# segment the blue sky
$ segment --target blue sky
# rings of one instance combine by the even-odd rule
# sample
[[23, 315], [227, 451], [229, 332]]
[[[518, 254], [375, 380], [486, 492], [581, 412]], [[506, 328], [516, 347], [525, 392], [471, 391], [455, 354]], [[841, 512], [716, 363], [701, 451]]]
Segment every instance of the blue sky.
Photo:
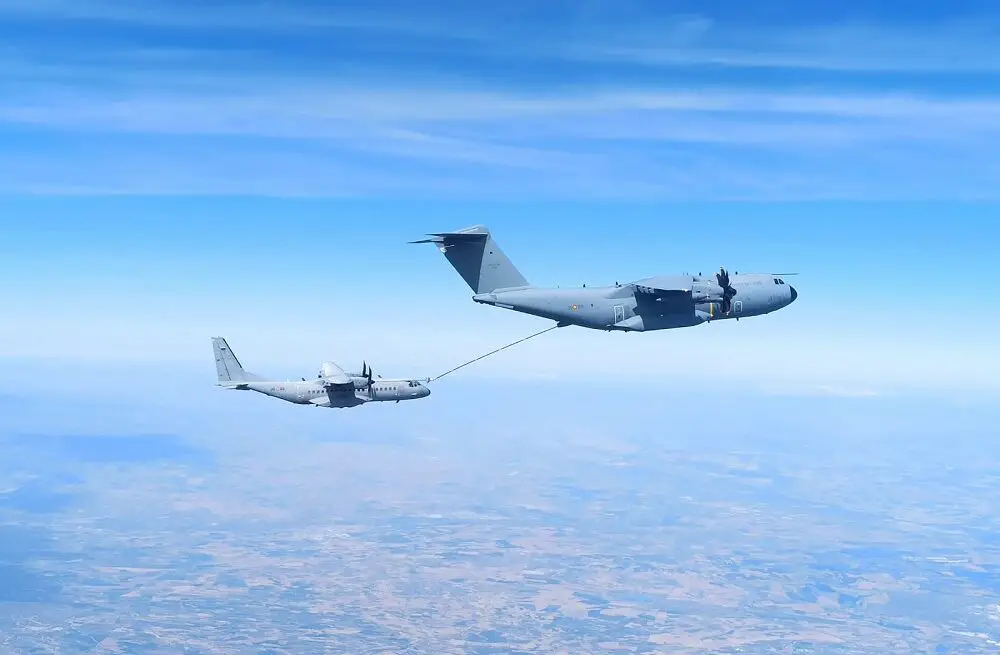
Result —
[[1000, 129], [1000, 50], [994, 42], [999, 12], [987, 2], [713, 3], [603, 0], [501, 3], [380, 1], [367, 3], [158, 0], [8, 0], [0, 5], [0, 139], [0, 189], [14, 193], [256, 193], [307, 196], [606, 199], [996, 199], [999, 185], [994, 146]]
[[0, 273], [0, 299], [15, 319], [0, 322], [0, 356], [197, 366], [208, 357], [207, 336], [222, 332], [245, 361], [292, 375], [322, 359], [368, 360], [426, 375], [542, 326], [538, 320], [473, 305], [461, 281], [435, 251], [402, 244], [424, 232], [486, 222], [527, 278], [539, 284], [602, 283], [660, 273], [715, 269], [798, 272], [799, 303], [772, 317], [650, 336], [559, 331], [461, 374], [495, 376], [734, 382], [776, 391], [863, 394], [919, 389], [996, 393], [1000, 349], [993, 334], [1000, 309], [989, 299], [998, 226], [1000, 106], [1000, 11], [988, 2], [561, 2], [265, 2], [77, 0], [8, 0], [0, 4]]

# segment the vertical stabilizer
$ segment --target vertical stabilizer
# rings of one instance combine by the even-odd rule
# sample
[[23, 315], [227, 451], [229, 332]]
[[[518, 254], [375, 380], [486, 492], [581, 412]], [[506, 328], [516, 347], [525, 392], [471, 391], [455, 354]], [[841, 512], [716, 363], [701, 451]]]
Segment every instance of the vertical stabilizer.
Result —
[[220, 337], [213, 337], [212, 341], [217, 370], [218, 383], [224, 385], [231, 385], [235, 383], [251, 381], [261, 381], [261, 377], [248, 372], [244, 369], [224, 338]]
[[490, 293], [498, 289], [521, 288], [530, 286], [528, 282], [507, 257], [493, 239], [487, 227], [482, 225], [478, 225], [453, 232], [429, 234], [430, 238], [409, 243], [434, 243], [475, 293]]

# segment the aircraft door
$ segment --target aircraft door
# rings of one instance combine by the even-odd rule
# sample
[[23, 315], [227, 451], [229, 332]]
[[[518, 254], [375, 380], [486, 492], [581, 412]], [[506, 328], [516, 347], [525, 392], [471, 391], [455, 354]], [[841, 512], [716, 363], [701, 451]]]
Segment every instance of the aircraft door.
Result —
[[734, 304], [734, 310], [735, 314], [741, 314], [743, 308], [742, 301], [736, 300], [738, 301], [734, 301], [733, 306]]
[[614, 323], [616, 324], [625, 320], [625, 312], [624, 305], [614, 305]]

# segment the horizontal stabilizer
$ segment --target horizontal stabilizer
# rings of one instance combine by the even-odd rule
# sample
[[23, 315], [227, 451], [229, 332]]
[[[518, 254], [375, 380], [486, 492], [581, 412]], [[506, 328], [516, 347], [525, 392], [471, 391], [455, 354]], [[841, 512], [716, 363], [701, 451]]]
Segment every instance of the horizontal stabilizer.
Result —
[[457, 243], [461, 242], [468, 243], [474, 243], [480, 241], [485, 241], [490, 235], [489, 231], [484, 225], [478, 225], [450, 232], [428, 233], [431, 238], [408, 242], [412, 244], [427, 243], [436, 243], [441, 244], [450, 242]]

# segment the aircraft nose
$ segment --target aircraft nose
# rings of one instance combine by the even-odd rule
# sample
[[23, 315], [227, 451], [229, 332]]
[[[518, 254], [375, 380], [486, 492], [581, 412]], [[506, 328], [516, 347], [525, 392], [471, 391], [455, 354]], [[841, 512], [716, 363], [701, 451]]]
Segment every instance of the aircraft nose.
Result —
[[422, 387], [420, 391], [420, 397], [425, 397], [429, 396], [431, 392], [429, 388], [425, 387]]
[[797, 292], [794, 286], [789, 285], [790, 293], [790, 304], [796, 300], [798, 296]]

